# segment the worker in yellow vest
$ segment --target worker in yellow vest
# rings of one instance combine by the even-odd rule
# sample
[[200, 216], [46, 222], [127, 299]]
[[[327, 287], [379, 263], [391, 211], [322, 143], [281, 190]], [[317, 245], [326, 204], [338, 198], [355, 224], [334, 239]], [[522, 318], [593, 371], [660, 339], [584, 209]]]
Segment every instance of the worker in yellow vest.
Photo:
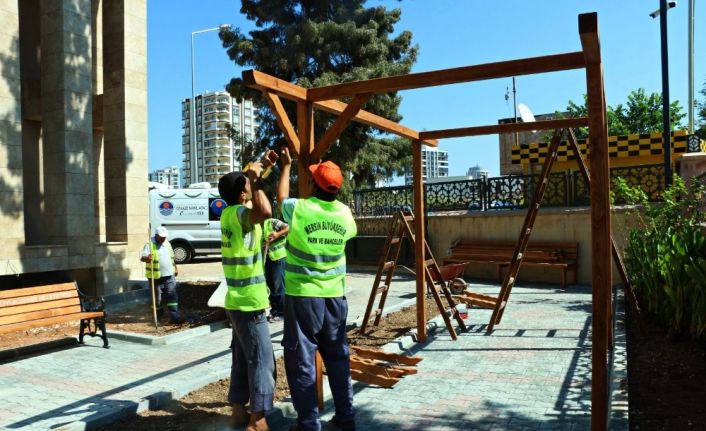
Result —
[[348, 342], [346, 336], [346, 321], [348, 309], [345, 293], [346, 260], [345, 243], [357, 234], [357, 228], [350, 209], [335, 198], [343, 183], [341, 169], [331, 161], [309, 166], [312, 177], [313, 196], [306, 199], [289, 199], [291, 156], [286, 148], [281, 152], [282, 170], [277, 194], [283, 220], [290, 225], [286, 246], [287, 252], [285, 270], [285, 311], [283, 340], [285, 367], [293, 403], [298, 415], [296, 430], [320, 430], [316, 391], [315, 354], [318, 349], [324, 362], [335, 406], [335, 414], [331, 421], [334, 426], [345, 431], [355, 431], [353, 399]]
[[155, 280], [153, 284], [157, 298], [158, 315], [163, 315], [164, 309], [167, 309], [170, 317], [170, 323], [177, 324], [181, 323], [181, 320], [178, 309], [178, 298], [176, 280], [178, 273], [173, 250], [167, 238], [168, 234], [167, 227], [160, 226], [155, 229], [155, 234], [151, 239], [149, 243], [144, 245], [141, 255], [141, 261], [146, 263], [146, 278]]
[[284, 275], [286, 251], [285, 247], [286, 241], [286, 236], [289, 231], [289, 226], [285, 223], [275, 218], [268, 218], [263, 224], [263, 231], [265, 262], [265, 275], [266, 281], [269, 291], [269, 298], [271, 310], [267, 320], [270, 322], [276, 322], [282, 319], [284, 311]]
[[[228, 205], [221, 215], [221, 246], [223, 270], [228, 288], [225, 300], [225, 306], [233, 327], [231, 379], [228, 400], [232, 407], [231, 425], [235, 427], [246, 426], [247, 431], [262, 431], [269, 430], [265, 415], [273, 406], [276, 375], [273, 350], [266, 314], [269, 303], [262, 256], [262, 222], [271, 216], [271, 206], [261, 186], [260, 179], [263, 167], [260, 161], [251, 164], [246, 177], [235, 172], [224, 175], [218, 185], [220, 195]], [[249, 411], [244, 407], [249, 401]]]

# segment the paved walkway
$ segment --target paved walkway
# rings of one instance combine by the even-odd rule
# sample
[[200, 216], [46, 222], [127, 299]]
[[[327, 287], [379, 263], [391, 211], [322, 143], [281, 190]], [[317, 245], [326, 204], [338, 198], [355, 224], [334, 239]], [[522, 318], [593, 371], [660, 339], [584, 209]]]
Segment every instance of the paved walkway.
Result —
[[[590, 405], [590, 290], [571, 286], [566, 293], [550, 287], [515, 288], [503, 321], [491, 335], [483, 331], [490, 311], [473, 309], [469, 318], [470, 332], [460, 334], [458, 341], [452, 341], [442, 326], [424, 344], [415, 345], [404, 340], [387, 348], [411, 347], [411, 352], [424, 358], [416, 375], [405, 377], [391, 390], [356, 384], [355, 402], [359, 430], [395, 430], [544, 429], [580, 430], [589, 428]], [[221, 330], [174, 344], [152, 346], [113, 340], [111, 350], [102, 349], [99, 339], [88, 339], [86, 346], [65, 349], [0, 365], [0, 430], [81, 430], [107, 423], [183, 395], [216, 380], [230, 376], [230, 330]], [[349, 274], [347, 295], [350, 303], [349, 323], [363, 314], [374, 274], [358, 272]], [[413, 299], [414, 281], [402, 276], [391, 291], [387, 305], [398, 306]], [[272, 420], [272, 430], [287, 429], [294, 419], [277, 415]], [[498, 286], [473, 286], [475, 292], [496, 294]], [[329, 400], [322, 418], [329, 419], [333, 409]], [[273, 327], [273, 336], [276, 348], [282, 331]]]

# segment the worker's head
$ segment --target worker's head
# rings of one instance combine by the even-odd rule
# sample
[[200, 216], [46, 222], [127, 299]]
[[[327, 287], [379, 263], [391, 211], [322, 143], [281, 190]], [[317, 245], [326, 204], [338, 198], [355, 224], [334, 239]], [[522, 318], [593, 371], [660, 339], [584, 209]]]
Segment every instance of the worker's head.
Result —
[[233, 205], [243, 204], [251, 198], [249, 182], [245, 176], [238, 172], [230, 172], [219, 179], [218, 187], [219, 193], [229, 206]]
[[343, 183], [343, 175], [338, 165], [330, 161], [326, 161], [321, 163], [309, 166], [309, 170], [312, 175], [314, 190], [314, 196], [324, 200], [330, 201], [334, 200]]
[[160, 226], [155, 229], [155, 241], [160, 244], [164, 242], [168, 236], [168, 232], [166, 227], [164, 226]]

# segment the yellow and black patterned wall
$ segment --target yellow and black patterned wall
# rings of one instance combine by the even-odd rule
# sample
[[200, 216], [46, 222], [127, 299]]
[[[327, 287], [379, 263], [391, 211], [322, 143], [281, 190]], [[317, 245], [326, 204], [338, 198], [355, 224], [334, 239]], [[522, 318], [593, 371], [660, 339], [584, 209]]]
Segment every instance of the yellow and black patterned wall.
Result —
[[[662, 132], [648, 134], [637, 134], [609, 137], [609, 154], [611, 167], [659, 164], [663, 162]], [[521, 165], [524, 173], [530, 173], [540, 168], [546, 158], [549, 142], [536, 142], [525, 145], [512, 145], [512, 153], [511, 158], [512, 164]], [[684, 153], [699, 152], [706, 152], [706, 141], [700, 140], [694, 135], [687, 135], [684, 130], [672, 132], [673, 161], [678, 161]], [[558, 156], [552, 171], [557, 172], [578, 169], [576, 158], [567, 141], [562, 141], [559, 148]], [[577, 140], [583, 157], [588, 156], [588, 139]]]

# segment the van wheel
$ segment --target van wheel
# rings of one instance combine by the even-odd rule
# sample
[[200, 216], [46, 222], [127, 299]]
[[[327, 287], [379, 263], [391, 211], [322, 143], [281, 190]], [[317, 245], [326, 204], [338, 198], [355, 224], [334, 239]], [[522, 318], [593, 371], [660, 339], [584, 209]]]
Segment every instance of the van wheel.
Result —
[[174, 252], [176, 264], [180, 264], [187, 263], [191, 261], [193, 257], [193, 252], [190, 246], [186, 244], [182, 243], [171, 244]]

